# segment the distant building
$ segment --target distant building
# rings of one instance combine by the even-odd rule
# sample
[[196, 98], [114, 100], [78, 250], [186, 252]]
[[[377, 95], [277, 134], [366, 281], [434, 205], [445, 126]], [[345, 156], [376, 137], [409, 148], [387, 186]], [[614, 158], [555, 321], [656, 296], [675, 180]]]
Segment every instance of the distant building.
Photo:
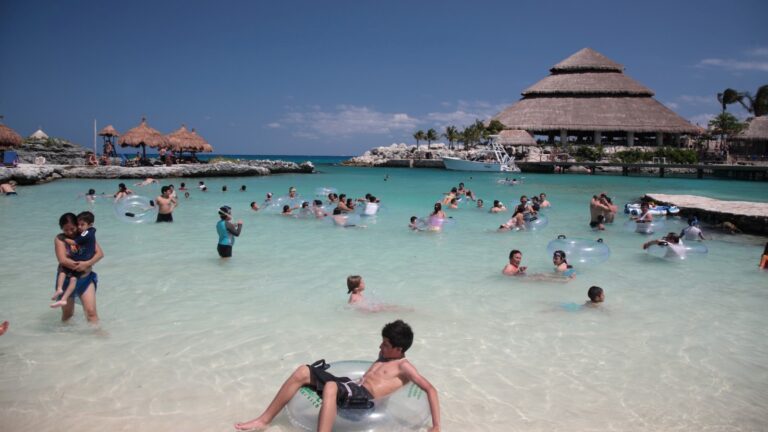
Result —
[[768, 116], [761, 116], [750, 119], [747, 128], [732, 138], [732, 149], [731, 153], [736, 156], [752, 160], [765, 160], [768, 155]]
[[653, 91], [624, 74], [624, 67], [590, 48], [584, 48], [552, 67], [550, 75], [523, 91], [521, 100], [510, 106], [495, 117], [508, 129], [521, 129], [546, 138], [549, 143], [554, 144], [559, 136], [559, 143], [587, 144], [660, 145], [679, 145], [681, 135], [698, 135], [704, 130], [692, 124], [653, 98]]
[[39, 129], [36, 131], [28, 137], [28, 139], [37, 140], [46, 140], [50, 137], [41, 129]]

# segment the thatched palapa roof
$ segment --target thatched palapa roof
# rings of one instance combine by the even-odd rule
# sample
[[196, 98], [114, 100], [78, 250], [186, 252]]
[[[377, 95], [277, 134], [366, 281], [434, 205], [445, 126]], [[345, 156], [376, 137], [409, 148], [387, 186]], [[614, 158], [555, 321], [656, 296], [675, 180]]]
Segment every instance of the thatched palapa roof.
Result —
[[503, 146], [532, 146], [537, 144], [532, 135], [528, 131], [517, 129], [502, 130], [496, 139], [497, 143]]
[[29, 139], [36, 140], [45, 140], [49, 138], [49, 137], [42, 129], [38, 129], [28, 137]]
[[203, 147], [199, 136], [188, 131], [184, 124], [180, 128], [166, 136], [170, 145], [171, 150], [178, 152], [189, 151], [202, 151]]
[[753, 141], [768, 141], [768, 116], [759, 116], [761, 117], [756, 117], [750, 120], [747, 128], [733, 138], [734, 140]]
[[[0, 123], [0, 149], [2, 149], [21, 146], [22, 142], [22, 137], [12, 129]], [[0, 120], [2, 120], [2, 116], [0, 116]]]
[[119, 139], [119, 144], [123, 147], [129, 146], [134, 147], [138, 147], [144, 145], [153, 148], [167, 148], [169, 144], [165, 136], [155, 129], [148, 126], [146, 122], [146, 118], [142, 118], [141, 124], [127, 132]]
[[116, 129], [111, 125], [108, 125], [98, 132], [98, 136], [116, 137], [120, 135]]
[[195, 129], [193, 128], [191, 131], [192, 136], [196, 139], [200, 146], [201, 150], [197, 150], [199, 151], [206, 152], [213, 152], [213, 147], [201, 136], [197, 134]]
[[494, 117], [510, 129], [523, 129], [531, 132], [550, 133], [562, 130], [571, 131], [613, 131], [661, 133], [701, 133], [702, 129], [693, 125], [653, 98], [653, 91], [624, 74], [623, 66], [589, 48], [584, 48], [551, 68], [551, 74], [524, 91], [520, 100]]

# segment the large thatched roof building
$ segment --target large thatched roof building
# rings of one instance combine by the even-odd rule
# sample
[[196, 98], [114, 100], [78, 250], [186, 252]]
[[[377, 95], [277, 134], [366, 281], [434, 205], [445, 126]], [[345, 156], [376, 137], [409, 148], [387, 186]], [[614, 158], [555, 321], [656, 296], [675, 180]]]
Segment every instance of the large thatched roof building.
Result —
[[747, 128], [737, 135], [733, 137], [732, 141], [734, 142], [733, 151], [735, 154], [744, 155], [750, 158], [757, 158], [764, 159], [768, 154], [768, 116], [753, 117], [748, 123]]
[[677, 143], [681, 134], [700, 134], [702, 130], [687, 121], [653, 98], [654, 92], [623, 73], [624, 67], [590, 48], [584, 48], [551, 68], [551, 74], [527, 89], [522, 94], [523, 98], [494, 117], [510, 129], [523, 129], [538, 135], [546, 135], [552, 143], [558, 135], [561, 143], [651, 144], [664, 145]]

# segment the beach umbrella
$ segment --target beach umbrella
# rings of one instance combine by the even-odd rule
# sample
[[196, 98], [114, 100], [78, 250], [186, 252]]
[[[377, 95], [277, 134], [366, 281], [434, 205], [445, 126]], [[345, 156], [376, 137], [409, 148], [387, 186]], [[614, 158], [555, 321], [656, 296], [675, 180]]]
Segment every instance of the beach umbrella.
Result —
[[1, 123], [3, 116], [0, 116], [0, 150], [9, 149], [7, 148], [17, 147], [22, 144], [22, 137], [12, 129], [6, 126]]
[[107, 137], [119, 137], [120, 135], [116, 129], [111, 125], [108, 125], [98, 132], [98, 136]]
[[198, 151], [211, 153], [212, 151], [213, 153], [213, 147], [201, 136], [197, 134], [194, 128], [193, 128], [191, 132], [192, 136], [193, 135], [197, 141], [198, 147]]
[[140, 125], [128, 131], [120, 138], [119, 143], [122, 147], [130, 146], [131, 147], [142, 147], [144, 159], [146, 157], [146, 146], [153, 148], [167, 148], [169, 145], [167, 138], [163, 134], [147, 125], [146, 118], [143, 117]]
[[198, 136], [187, 130], [186, 126], [183, 123], [180, 128], [166, 136], [170, 145], [170, 150], [177, 152], [181, 155], [185, 151], [189, 151], [191, 152], [198, 151], [200, 146], [198, 142]]

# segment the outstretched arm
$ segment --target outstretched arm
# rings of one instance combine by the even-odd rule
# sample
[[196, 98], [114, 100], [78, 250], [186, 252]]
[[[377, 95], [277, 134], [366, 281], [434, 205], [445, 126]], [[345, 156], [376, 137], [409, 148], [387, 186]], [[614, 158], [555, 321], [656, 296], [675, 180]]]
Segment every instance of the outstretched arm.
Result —
[[401, 371], [405, 377], [427, 393], [432, 419], [432, 428], [429, 430], [435, 432], [440, 432], [440, 409], [437, 391], [427, 379], [421, 376], [413, 365], [407, 361], [402, 362]]

